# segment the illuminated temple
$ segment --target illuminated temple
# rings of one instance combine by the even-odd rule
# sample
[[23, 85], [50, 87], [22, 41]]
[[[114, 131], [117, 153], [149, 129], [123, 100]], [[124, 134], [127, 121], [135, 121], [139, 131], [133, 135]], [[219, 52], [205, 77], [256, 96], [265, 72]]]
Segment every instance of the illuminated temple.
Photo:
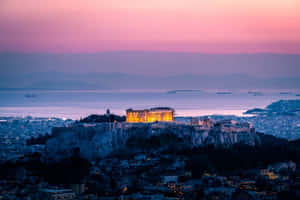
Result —
[[154, 108], [141, 110], [136, 110], [130, 109], [126, 110], [126, 121], [132, 123], [136, 123], [141, 122], [146, 123], [150, 122], [163, 121], [173, 121], [174, 109], [167, 107], [158, 107]]

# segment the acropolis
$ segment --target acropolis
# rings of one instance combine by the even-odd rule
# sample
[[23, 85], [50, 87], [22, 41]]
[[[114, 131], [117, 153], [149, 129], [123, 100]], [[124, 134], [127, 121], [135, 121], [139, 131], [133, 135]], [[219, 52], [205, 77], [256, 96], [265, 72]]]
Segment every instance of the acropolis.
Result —
[[160, 121], [164, 121], [168, 122], [173, 121], [174, 109], [167, 107], [157, 107], [155, 108], [139, 110], [135, 110], [131, 109], [126, 110], [126, 122], [133, 123], [146, 123]]

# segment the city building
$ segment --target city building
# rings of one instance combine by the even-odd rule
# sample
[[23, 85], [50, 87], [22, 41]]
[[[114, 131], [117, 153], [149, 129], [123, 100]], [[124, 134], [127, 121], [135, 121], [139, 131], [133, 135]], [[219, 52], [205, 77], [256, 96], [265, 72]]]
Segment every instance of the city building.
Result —
[[195, 125], [198, 126], [202, 126], [204, 128], [211, 129], [209, 128], [213, 127], [213, 121], [214, 123], [213, 119], [209, 118], [207, 118], [207, 117], [203, 119], [192, 117], [190, 120], [190, 125], [195, 126]]
[[136, 110], [130, 109], [126, 110], [126, 121], [130, 123], [136, 123], [140, 122], [144, 123], [160, 121], [173, 121], [174, 111], [174, 109], [167, 107], [158, 107], [154, 108], [141, 110]]

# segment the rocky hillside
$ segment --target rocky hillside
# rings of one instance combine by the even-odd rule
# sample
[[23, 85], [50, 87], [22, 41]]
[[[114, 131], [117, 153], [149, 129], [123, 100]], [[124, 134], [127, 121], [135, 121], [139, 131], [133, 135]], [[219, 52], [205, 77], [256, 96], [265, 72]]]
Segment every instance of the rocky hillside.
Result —
[[260, 140], [253, 129], [248, 132], [222, 132], [219, 128], [203, 129], [199, 127], [190, 125], [170, 123], [135, 124], [121, 123], [116, 123], [112, 124], [106, 123], [100, 123], [96, 125], [87, 127], [81, 124], [77, 124], [71, 127], [57, 128], [53, 128], [52, 135], [50, 139], [46, 142], [47, 154], [47, 158], [58, 159], [70, 156], [75, 148], [80, 148], [80, 155], [84, 158], [91, 160], [107, 156], [116, 151], [127, 147], [135, 149], [142, 148], [155, 148], [155, 151], [163, 150], [174, 144], [178, 147], [193, 148], [208, 145], [228, 147], [238, 143], [253, 146], [260, 143]]
[[252, 114], [255, 116], [247, 118], [235, 119], [236, 120], [241, 121], [239, 120], [245, 121], [245, 120], [253, 124], [257, 131], [263, 132], [263, 133], [272, 135], [290, 140], [295, 140], [300, 138], [300, 99], [296, 99], [292, 100], [282, 100], [274, 102], [268, 106], [264, 109], [257, 108], [246, 111], [245, 114]]
[[265, 114], [272, 115], [276, 114], [279, 115], [295, 115], [300, 114], [300, 99], [294, 99], [292, 100], [282, 100], [274, 102], [266, 107], [265, 109], [256, 108], [246, 111], [245, 114], [250, 114], [267, 115]]

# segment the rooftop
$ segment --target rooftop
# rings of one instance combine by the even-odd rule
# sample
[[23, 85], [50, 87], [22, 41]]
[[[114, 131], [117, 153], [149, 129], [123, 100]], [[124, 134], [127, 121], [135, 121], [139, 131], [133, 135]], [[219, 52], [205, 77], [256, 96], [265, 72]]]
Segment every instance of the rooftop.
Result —
[[152, 111], [173, 111], [174, 113], [174, 109], [169, 107], [153, 107], [155, 108], [145, 109], [132, 109], [132, 108], [125, 110], [128, 112], [134, 111], [137, 112]]

